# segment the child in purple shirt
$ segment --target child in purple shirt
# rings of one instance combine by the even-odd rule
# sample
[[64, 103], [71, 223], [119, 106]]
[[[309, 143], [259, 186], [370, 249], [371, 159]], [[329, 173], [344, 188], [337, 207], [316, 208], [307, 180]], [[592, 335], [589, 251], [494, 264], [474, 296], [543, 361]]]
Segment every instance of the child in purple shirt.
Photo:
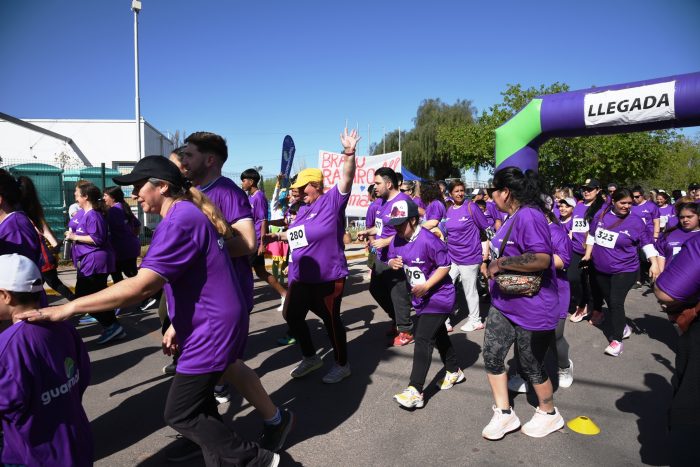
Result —
[[417, 205], [409, 200], [395, 202], [388, 224], [395, 228], [396, 234], [388, 248], [389, 266], [395, 270], [404, 269], [412, 296], [412, 304], [418, 317], [414, 332], [415, 346], [412, 369], [409, 386], [402, 392], [394, 395], [394, 400], [404, 407], [411, 408], [422, 408], [424, 404], [423, 395], [423, 388], [430, 365], [433, 346], [437, 347], [446, 369], [445, 376], [438, 385], [442, 389], [447, 389], [464, 380], [464, 375], [458, 366], [456, 354], [446, 330], [445, 322], [454, 307], [455, 299], [455, 289], [449, 277], [450, 261], [446, 245], [433, 234], [419, 225], [419, 214]]
[[43, 323], [31, 324], [19, 319], [18, 314], [39, 307], [43, 288], [40, 270], [27, 258], [17, 254], [0, 256], [0, 320], [12, 320], [13, 324], [0, 335], [0, 414], [4, 438], [0, 461], [6, 465], [77, 466], [92, 466], [93, 443], [89, 422], [80, 401], [90, 381], [90, 364], [87, 352], [81, 338], [70, 323]]

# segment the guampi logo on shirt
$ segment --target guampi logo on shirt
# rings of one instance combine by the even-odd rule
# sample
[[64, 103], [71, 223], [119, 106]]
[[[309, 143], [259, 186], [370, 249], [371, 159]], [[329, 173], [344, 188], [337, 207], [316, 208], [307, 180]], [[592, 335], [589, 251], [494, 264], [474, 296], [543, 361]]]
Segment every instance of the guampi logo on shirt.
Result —
[[415, 260], [411, 260], [411, 263], [414, 264], [423, 264], [426, 262], [422, 260], [418, 256]]
[[67, 394], [72, 388], [78, 384], [79, 380], [79, 370], [75, 367], [75, 363], [73, 359], [68, 356], [64, 361], [64, 368], [67, 379], [66, 383], [62, 384], [42, 393], [41, 395], [42, 405], [48, 405], [53, 400], [64, 394]]

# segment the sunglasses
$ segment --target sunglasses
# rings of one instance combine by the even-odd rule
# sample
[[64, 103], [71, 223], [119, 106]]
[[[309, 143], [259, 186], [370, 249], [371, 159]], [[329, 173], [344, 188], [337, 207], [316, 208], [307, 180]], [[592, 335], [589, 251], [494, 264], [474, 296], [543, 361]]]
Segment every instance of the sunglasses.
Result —
[[591, 187], [583, 187], [580, 189], [584, 192], [590, 192], [595, 190], [597, 188]]
[[643, 195], [633, 195], [633, 198], [637, 199], [639, 198], [643, 198]]

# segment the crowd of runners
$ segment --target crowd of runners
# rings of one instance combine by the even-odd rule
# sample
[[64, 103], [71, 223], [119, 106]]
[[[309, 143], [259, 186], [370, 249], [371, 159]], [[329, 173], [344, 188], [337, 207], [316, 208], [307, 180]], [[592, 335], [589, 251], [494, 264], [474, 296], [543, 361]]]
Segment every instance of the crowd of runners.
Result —
[[[293, 411], [274, 405], [254, 370], [243, 362], [253, 301], [253, 273], [276, 291], [288, 330], [278, 343], [298, 346], [300, 358], [290, 377], [303, 378], [324, 367], [305, 321], [309, 310], [323, 320], [335, 360], [321, 378], [325, 384], [340, 384], [352, 375], [341, 308], [348, 268], [344, 245], [349, 242], [345, 213], [355, 176], [355, 151], [360, 135], [346, 129], [340, 136], [344, 157], [342, 176], [335, 186], [325, 187], [320, 169], [304, 169], [288, 181], [280, 176], [269, 208], [257, 170], [243, 171], [239, 185], [221, 174], [229, 152], [222, 136], [206, 132], [193, 133], [169, 157], [149, 156], [139, 161], [130, 174], [113, 178], [115, 185], [102, 191], [91, 182], [79, 181], [65, 239], [78, 275], [74, 293], [58, 279], [55, 252], [60, 245], [44, 218], [32, 180], [0, 170], [0, 318], [14, 323], [0, 334], [0, 409], [4, 438], [1, 462], [7, 465], [92, 465], [92, 438], [81, 400], [90, 380], [90, 364], [85, 347], [72, 324], [98, 321], [103, 330], [96, 343], [105, 344], [127, 336], [119, 321], [120, 310], [152, 300], [160, 301], [164, 352], [173, 358], [162, 370], [173, 375], [163, 418], [183, 437], [170, 448], [169, 460], [182, 462], [202, 454], [207, 465], [275, 466], [295, 419]], [[387, 166], [376, 171], [364, 228], [356, 237], [367, 244], [371, 296], [388, 316], [387, 335], [392, 346], [414, 345], [412, 370], [405, 389], [392, 397], [404, 408], [421, 408], [433, 350], [436, 346], [446, 369], [437, 386], [444, 391], [465, 379], [449, 335], [464, 315], [460, 330], [469, 333], [483, 330], [483, 360], [493, 398], [493, 415], [482, 430], [483, 437], [495, 441], [518, 429], [530, 437], [543, 437], [564, 427], [564, 419], [554, 404], [552, 376], [563, 389], [574, 384], [574, 361], [563, 333], [567, 321], [601, 326], [607, 339], [606, 355], [619, 358], [632, 333], [625, 316], [625, 298], [632, 288], [651, 287], [680, 332], [670, 422], [673, 443], [691, 447], [700, 419], [700, 219], [700, 185], [693, 184], [684, 192], [627, 188], [589, 178], [577, 185], [546, 190], [536, 173], [509, 166], [496, 172], [488, 189], [468, 189], [462, 180], [407, 182]], [[235, 390], [259, 413], [263, 428], [256, 442], [245, 440], [225, 426], [216, 407]], [[162, 216], [139, 267], [141, 225], [125, 200], [121, 186], [132, 186], [132, 196], [145, 212]], [[509, 402], [509, 391], [535, 393], [538, 403], [530, 419], [522, 424]], [[44, 283], [68, 299], [63, 305], [47, 307]], [[549, 350], [556, 356], [558, 374], [549, 376], [544, 365]], [[505, 359], [513, 346], [517, 364], [509, 380]], [[457, 286], [462, 286], [467, 310], [457, 310]], [[273, 258], [272, 274], [265, 268], [265, 256]], [[481, 312], [480, 303], [490, 303], [487, 314]]]

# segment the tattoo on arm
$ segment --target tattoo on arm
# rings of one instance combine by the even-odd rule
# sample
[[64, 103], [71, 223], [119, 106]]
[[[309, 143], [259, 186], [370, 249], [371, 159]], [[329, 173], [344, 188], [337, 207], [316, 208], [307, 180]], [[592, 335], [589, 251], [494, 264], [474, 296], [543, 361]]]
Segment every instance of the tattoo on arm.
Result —
[[502, 267], [506, 267], [510, 265], [523, 265], [535, 262], [536, 260], [536, 255], [533, 253], [525, 253], [519, 256], [505, 257], [501, 260], [500, 264]]

